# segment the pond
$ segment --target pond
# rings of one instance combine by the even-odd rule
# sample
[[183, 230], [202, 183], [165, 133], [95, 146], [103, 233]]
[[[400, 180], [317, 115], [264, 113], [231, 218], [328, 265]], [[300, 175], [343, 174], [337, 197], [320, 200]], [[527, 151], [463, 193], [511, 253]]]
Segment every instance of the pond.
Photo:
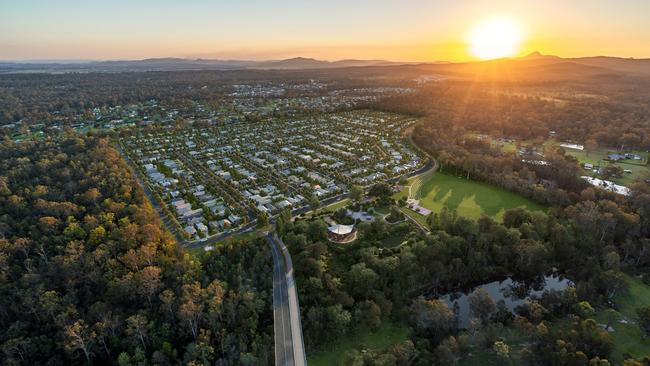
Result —
[[564, 290], [573, 284], [570, 280], [557, 276], [545, 276], [534, 282], [517, 282], [510, 278], [500, 281], [496, 281], [477, 286], [466, 292], [459, 292], [451, 293], [438, 298], [445, 301], [452, 310], [457, 306], [458, 327], [465, 330], [469, 325], [471, 317], [468, 296], [475, 290], [479, 288], [485, 289], [496, 303], [503, 299], [507, 308], [512, 311], [532, 296], [540, 296], [544, 291], [555, 290]]

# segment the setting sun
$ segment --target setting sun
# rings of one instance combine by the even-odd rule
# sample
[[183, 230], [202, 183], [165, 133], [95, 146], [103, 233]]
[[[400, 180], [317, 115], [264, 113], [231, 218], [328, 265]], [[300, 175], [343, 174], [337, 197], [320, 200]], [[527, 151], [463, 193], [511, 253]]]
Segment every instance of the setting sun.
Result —
[[478, 24], [471, 32], [469, 36], [469, 47], [470, 53], [474, 56], [485, 60], [512, 56], [517, 52], [523, 37], [521, 27], [515, 22], [509, 19], [503, 18], [492, 18], [484, 21]]

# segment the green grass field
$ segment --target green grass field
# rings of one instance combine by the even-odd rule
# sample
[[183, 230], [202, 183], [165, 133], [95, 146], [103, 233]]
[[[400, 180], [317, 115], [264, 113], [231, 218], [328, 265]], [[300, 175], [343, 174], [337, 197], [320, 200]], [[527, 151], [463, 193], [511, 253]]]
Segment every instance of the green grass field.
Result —
[[428, 228], [429, 224], [427, 222], [427, 217], [424, 216], [416, 213], [406, 208], [401, 208], [402, 213], [403, 213], [416, 221], [422, 225]]
[[[645, 164], [650, 156], [647, 152], [637, 151], [625, 151], [638, 154], [644, 159], [640, 160], [623, 160], [613, 163], [625, 170], [630, 170], [632, 173], [626, 173], [620, 178], [612, 179], [615, 183], [628, 186], [634, 182], [638, 178], [648, 178], [650, 175], [650, 167]], [[605, 166], [610, 163], [605, 160], [609, 154], [614, 152], [617, 149], [601, 147], [595, 151], [589, 152], [565, 148], [566, 154], [576, 157], [581, 164], [589, 163], [594, 165]], [[493, 144], [500, 147], [503, 151], [510, 152], [517, 152], [517, 144], [524, 146], [530, 145], [533, 141], [523, 140], [515, 142], [500, 142], [496, 140], [492, 140]], [[548, 139], [543, 144], [545, 148], [558, 147], [562, 142], [552, 139]], [[584, 175], [593, 175], [593, 172], [584, 171]]]
[[[610, 324], [615, 329], [611, 334], [614, 340], [614, 347], [612, 360], [621, 363], [629, 355], [636, 358], [649, 355], [650, 353], [650, 338], [642, 340], [642, 331], [636, 323], [636, 309], [650, 305], [650, 286], [645, 285], [638, 279], [630, 276], [626, 276], [626, 280], [630, 288], [627, 293], [616, 298], [615, 302], [619, 305], [618, 313], [621, 314], [614, 317], [615, 321]], [[608, 317], [606, 311], [600, 311], [595, 315], [595, 319], [602, 324], [606, 324]], [[628, 320], [627, 324], [618, 322], [622, 319]]]
[[350, 351], [356, 349], [360, 351], [364, 349], [385, 349], [393, 345], [404, 341], [408, 339], [410, 330], [406, 325], [385, 322], [375, 331], [367, 330], [356, 332], [343, 338], [329, 349], [317, 353], [312, 355], [308, 355], [307, 359], [309, 366], [323, 366], [342, 365], [346, 355]]
[[[633, 173], [624, 173], [623, 177], [619, 178], [613, 179], [615, 183], [623, 185], [628, 185], [634, 182], [636, 178], [642, 178], [646, 175], [650, 174], [650, 167], [644, 164], [645, 160], [622, 160], [612, 164], [620, 167], [625, 170], [631, 170]], [[598, 150], [588, 153], [584, 151], [565, 149], [567, 154], [576, 157], [581, 164], [589, 163], [594, 165], [605, 166], [610, 163], [604, 159], [614, 150], [603, 148], [598, 149]], [[639, 152], [634, 152], [636, 153], [647, 159], [647, 153]], [[590, 172], [585, 171], [585, 174], [591, 175]]]
[[[475, 219], [479, 218], [483, 214], [493, 217], [498, 220], [502, 219], [503, 214], [506, 209], [521, 207], [531, 210], [544, 210], [544, 207], [519, 195], [489, 184], [460, 178], [446, 173], [437, 172], [425, 174], [411, 179], [411, 196], [420, 200], [420, 204], [436, 213], [441, 211], [443, 207], [457, 211], [459, 215]], [[397, 199], [409, 196], [409, 188], [406, 187], [396, 195]], [[418, 214], [410, 214], [410, 216], [422, 221]]]

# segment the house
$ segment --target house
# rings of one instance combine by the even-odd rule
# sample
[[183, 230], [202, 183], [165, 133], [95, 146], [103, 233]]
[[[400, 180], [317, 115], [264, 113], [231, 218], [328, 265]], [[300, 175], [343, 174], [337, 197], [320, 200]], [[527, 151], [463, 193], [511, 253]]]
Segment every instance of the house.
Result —
[[147, 174], [149, 174], [157, 172], [157, 170], [153, 164], [146, 164], [143, 166]]
[[280, 201], [275, 204], [277, 208], [282, 209], [292, 206], [291, 201], [290, 203], [287, 199], [283, 199], [285, 200]]
[[232, 223], [227, 219], [222, 219], [217, 221], [217, 225], [220, 229], [225, 230], [229, 229], [232, 225]]
[[206, 235], [208, 234], [208, 227], [204, 224], [201, 221], [199, 224], [198, 222], [195, 226], [198, 231]]
[[224, 216], [226, 211], [226, 207], [223, 205], [216, 205], [214, 206], [209, 207], [209, 208], [212, 213], [218, 216]]
[[234, 214], [232, 214], [228, 216], [228, 220], [231, 224], [235, 224], [235, 225], [241, 222], [242, 220], [242, 218]]
[[194, 216], [186, 220], [186, 224], [190, 225], [194, 225], [200, 223], [202, 223], [204, 219], [203, 218], [202, 216]]
[[199, 209], [191, 210], [187, 211], [182, 214], [182, 218], [185, 220], [189, 220], [194, 218], [201, 217], [202, 215], [203, 209], [201, 208], [197, 208]]
[[190, 225], [184, 228], [185, 232], [192, 236], [196, 234], [196, 231], [194, 227]]

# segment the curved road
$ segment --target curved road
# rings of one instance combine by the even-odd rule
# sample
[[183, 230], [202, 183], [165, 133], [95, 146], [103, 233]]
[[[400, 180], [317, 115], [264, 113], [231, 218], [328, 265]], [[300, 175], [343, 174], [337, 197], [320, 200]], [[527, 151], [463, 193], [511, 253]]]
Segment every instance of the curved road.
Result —
[[[274, 265], [273, 274], [273, 304], [275, 343], [275, 366], [300, 366], [307, 365], [300, 317], [300, 313], [291, 257], [284, 243], [275, 233], [268, 233], [266, 238], [271, 247]], [[253, 221], [233, 232], [223, 233], [201, 240], [190, 242], [179, 237], [178, 233], [173, 230], [179, 242], [189, 248], [193, 248], [213, 243], [232, 235], [254, 230], [255, 222]], [[424, 153], [428, 158], [427, 163], [419, 169], [410, 173], [407, 177], [413, 177], [438, 168], [437, 161], [414, 144], [410, 135], [410, 143]], [[138, 171], [134, 171], [137, 181], [143, 188], [152, 204], [162, 217], [164, 213], [147, 185], [142, 181]], [[346, 199], [347, 195], [339, 195], [321, 202], [321, 207]], [[310, 207], [302, 207], [293, 211], [291, 216], [295, 216], [310, 211]], [[121, 155], [126, 157], [127, 162], [132, 164], [120, 146], [119, 148]], [[399, 177], [387, 180], [388, 183], [399, 181]], [[422, 229], [424, 229], [418, 222], [406, 215], [410, 219]], [[165, 221], [166, 227], [174, 229], [169, 223]]]

